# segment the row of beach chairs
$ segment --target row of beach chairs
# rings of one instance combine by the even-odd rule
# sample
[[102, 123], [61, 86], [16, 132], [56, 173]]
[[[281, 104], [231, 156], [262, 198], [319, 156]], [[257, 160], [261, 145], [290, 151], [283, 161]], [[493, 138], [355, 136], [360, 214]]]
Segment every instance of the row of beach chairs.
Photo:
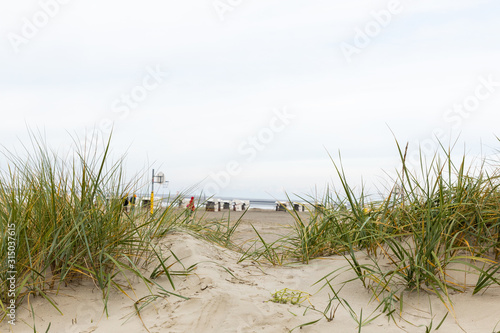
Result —
[[[250, 200], [238, 200], [236, 199], [232, 200], [210, 199], [205, 202], [205, 206], [207, 211], [221, 211], [225, 210], [242, 211], [247, 210], [250, 205]], [[190, 199], [189, 198], [185, 198], [180, 202], [179, 207], [186, 208], [189, 203]]]

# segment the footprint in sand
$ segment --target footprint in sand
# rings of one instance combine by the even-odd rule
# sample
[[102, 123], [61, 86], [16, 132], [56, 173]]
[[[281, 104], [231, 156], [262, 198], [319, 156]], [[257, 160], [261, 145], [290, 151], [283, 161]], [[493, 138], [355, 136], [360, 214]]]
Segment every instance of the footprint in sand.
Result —
[[66, 330], [66, 332], [71, 333], [89, 333], [94, 332], [98, 327], [94, 324], [99, 321], [102, 310], [98, 305], [100, 303], [88, 302], [84, 302], [79, 305], [76, 311], [76, 315], [74, 319], [72, 319], [72, 323]]

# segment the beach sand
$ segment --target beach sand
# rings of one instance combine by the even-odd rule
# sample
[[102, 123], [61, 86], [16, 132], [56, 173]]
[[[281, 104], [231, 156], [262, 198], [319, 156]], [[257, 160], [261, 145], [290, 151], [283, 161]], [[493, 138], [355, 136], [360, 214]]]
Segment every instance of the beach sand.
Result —
[[[90, 282], [80, 283], [61, 288], [57, 294], [51, 294], [62, 314], [41, 297], [31, 298], [29, 304], [25, 301], [17, 311], [17, 326], [8, 325], [5, 321], [0, 324], [0, 332], [33, 332], [33, 321], [38, 332], [45, 332], [50, 323], [50, 332], [120, 333], [155, 332], [265, 332], [269, 333], [288, 332], [302, 324], [321, 319], [313, 325], [298, 328], [293, 332], [358, 332], [358, 325], [353, 317], [362, 315], [365, 321], [379, 304], [358, 280], [345, 284], [339, 295], [346, 300], [353, 310], [352, 314], [340, 305], [337, 309], [333, 320], [327, 321], [321, 314], [329, 302], [329, 290], [316, 282], [336, 269], [347, 266], [347, 262], [340, 256], [315, 259], [307, 265], [298, 263], [284, 266], [274, 266], [247, 260], [237, 264], [241, 254], [197, 238], [186, 233], [174, 232], [161, 239], [159, 244], [165, 258], [172, 250], [186, 267], [198, 263], [195, 270], [189, 276], [174, 276], [175, 292], [164, 274], [155, 280], [166, 289], [189, 298], [185, 299], [174, 296], [156, 298], [140, 311], [140, 317], [136, 315], [134, 305], [136, 301], [150, 294], [145, 285], [136, 277], [129, 277], [135, 290], [123, 287], [127, 295], [115, 290], [109, 298], [107, 315], [103, 313], [102, 292]], [[491, 287], [485, 294], [472, 296], [470, 292], [452, 294], [455, 316], [448, 315], [438, 332], [494, 332], [495, 326], [500, 319], [500, 289]], [[424, 292], [405, 295], [404, 320], [397, 316], [394, 322], [383, 314], [361, 328], [363, 332], [387, 333], [394, 332], [425, 332], [432, 319], [434, 330], [446, 313], [446, 309], [436, 297]], [[285, 227], [293, 222], [293, 218], [285, 212], [251, 210], [243, 216], [241, 225], [234, 236], [236, 243], [243, 243], [256, 237], [251, 224], [268, 240], [273, 240], [290, 231]], [[281, 304], [272, 302], [272, 293], [286, 288], [311, 294], [302, 304]], [[335, 289], [340, 289], [340, 282], [355, 277], [351, 271], [331, 281]], [[228, 213], [208, 212], [202, 217], [208, 220], [226, 218]], [[231, 221], [241, 217], [241, 212], [231, 212]], [[180, 264], [174, 264], [171, 269], [181, 269]], [[305, 310], [313, 306], [319, 311]], [[139, 302], [137, 306], [144, 306], [145, 302]], [[171, 257], [167, 263], [175, 263]], [[339, 303], [334, 301], [332, 306], [336, 307]], [[34, 309], [34, 320], [30, 307]], [[151, 266], [145, 270], [151, 272]], [[375, 311], [374, 317], [381, 311]]]

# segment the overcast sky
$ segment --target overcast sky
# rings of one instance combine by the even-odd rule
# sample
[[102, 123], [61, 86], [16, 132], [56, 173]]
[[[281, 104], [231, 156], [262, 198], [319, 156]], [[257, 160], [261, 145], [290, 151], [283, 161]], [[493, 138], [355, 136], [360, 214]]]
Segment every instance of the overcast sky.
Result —
[[459, 137], [458, 152], [473, 156], [492, 153], [498, 146], [500, 93], [500, 5], [499, 1], [463, 0], [369, 0], [189, 0], [119, 0], [19, 0], [0, 3], [0, 143], [10, 148], [26, 140], [27, 127], [44, 131], [48, 142], [57, 149], [68, 149], [72, 136], [83, 137], [94, 130], [105, 138], [113, 127], [113, 152], [117, 156], [127, 153], [126, 166], [131, 174], [152, 167], [164, 172], [169, 183], [167, 191], [182, 191], [204, 180], [197, 189], [222, 196], [254, 198], [282, 198], [285, 192], [308, 195], [330, 183], [338, 184], [328, 151], [337, 162], [340, 150], [347, 174], [354, 184], [375, 184], [398, 166], [398, 155], [393, 134], [401, 144], [410, 143], [410, 155], [416, 153], [420, 143], [426, 154], [437, 148], [436, 136], [445, 142]]

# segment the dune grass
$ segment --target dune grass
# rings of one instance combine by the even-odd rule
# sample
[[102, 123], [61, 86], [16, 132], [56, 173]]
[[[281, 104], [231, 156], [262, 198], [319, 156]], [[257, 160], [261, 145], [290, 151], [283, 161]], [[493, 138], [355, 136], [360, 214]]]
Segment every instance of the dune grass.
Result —
[[[443, 149], [427, 165], [422, 157], [418, 171], [412, 170], [406, 160], [406, 150], [397, 145], [402, 164], [392, 186], [382, 200], [371, 200], [365, 193], [350, 186], [341, 162], [334, 165], [342, 187], [340, 191], [329, 191], [325, 197], [308, 199], [311, 208], [307, 219], [293, 210], [289, 210], [295, 221], [289, 233], [268, 244], [254, 227], [256, 241], [245, 251], [231, 240], [241, 221], [208, 221], [176, 208], [177, 198], [170, 199], [171, 205], [150, 215], [149, 209], [125, 213], [122, 198], [138, 191], [138, 182], [124, 180], [123, 159], [110, 163], [110, 138], [100, 150], [95, 147], [80, 147], [72, 157], [62, 158], [48, 148], [42, 140], [33, 136], [29, 154], [24, 157], [4, 151], [8, 167], [0, 176], [0, 296], [1, 320], [6, 319], [9, 287], [7, 282], [9, 243], [15, 237], [16, 304], [31, 296], [40, 295], [57, 308], [51, 297], [60, 287], [82, 279], [91, 280], [101, 291], [105, 313], [110, 292], [114, 289], [125, 293], [123, 281], [127, 281], [127, 288], [134, 289], [130, 277], [135, 276], [148, 287], [150, 294], [135, 301], [136, 313], [158, 298], [172, 295], [183, 297], [175, 292], [173, 276], [189, 274], [196, 265], [174, 272], [166, 261], [180, 262], [175, 253], [163, 254], [157, 246], [157, 240], [171, 231], [181, 230], [242, 253], [240, 261], [251, 259], [278, 265], [296, 261], [307, 263], [317, 257], [335, 254], [344, 256], [348, 264], [346, 268], [327, 275], [317, 282], [334, 293], [322, 315], [331, 321], [339, 305], [348, 310], [349, 305], [336, 295], [334, 286], [358, 282], [371, 293], [379, 305], [377, 309], [390, 317], [403, 312], [405, 293], [424, 292], [437, 296], [453, 315], [450, 292], [485, 293], [489, 287], [500, 284], [500, 187], [498, 169], [483, 161], [467, 166], [465, 156], [456, 164], [449, 149]], [[174, 291], [168, 291], [154, 280], [165, 276]], [[367, 324], [367, 318], [351, 313], [359, 322], [359, 328]], [[144, 267], [153, 261], [155, 269], [146, 277]], [[346, 270], [356, 273], [354, 278], [341, 278]]]
[[[231, 212], [229, 209], [227, 216], [220, 219], [213, 219], [209, 220], [205, 218], [205, 213], [200, 213], [197, 208], [191, 215], [184, 215], [184, 217], [175, 219], [178, 222], [173, 225], [173, 229], [189, 233], [196, 237], [204, 239], [208, 241], [235, 251], [242, 251], [239, 245], [233, 242], [232, 237], [239, 226], [246, 212], [246, 211], [234, 222], [231, 221]], [[212, 198], [208, 198], [202, 202], [198, 202], [197, 207], [203, 206]]]
[[[1, 319], [5, 319], [8, 292], [7, 272], [15, 270], [16, 282], [15, 298], [18, 306], [26, 298], [41, 295], [57, 309], [57, 305], [51, 299], [51, 295], [61, 287], [82, 279], [90, 280], [101, 290], [105, 310], [110, 291], [114, 288], [123, 292], [124, 285], [117, 282], [118, 277], [127, 282], [134, 275], [146, 284], [152, 295], [158, 292], [164, 295], [177, 295], [165, 289], [151, 277], [144, 276], [142, 265], [158, 258], [154, 249], [155, 239], [169, 231], [178, 221], [178, 216], [173, 213], [174, 209], [170, 206], [151, 215], [148, 210], [137, 208], [133, 212], [125, 213], [122, 198], [138, 190], [138, 182], [126, 181], [123, 168], [123, 159], [110, 163], [110, 139], [101, 147], [78, 147], [74, 155], [63, 158], [51, 151], [40, 136], [32, 135], [32, 146], [26, 149], [25, 158], [16, 153], [3, 152], [9, 168], [0, 175], [0, 295]], [[15, 268], [7, 267], [9, 236], [15, 244]], [[168, 274], [167, 267], [163, 267], [164, 273]], [[133, 288], [129, 281], [128, 287]], [[168, 278], [174, 288], [172, 280]]]
[[372, 292], [374, 300], [379, 301], [381, 311], [391, 317], [403, 313], [405, 293], [424, 292], [435, 295], [445, 306], [451, 315], [455, 315], [449, 293], [470, 291], [474, 294], [485, 292], [489, 287], [500, 284], [500, 264], [499, 260], [500, 242], [500, 177], [497, 166], [489, 164], [484, 160], [467, 165], [465, 155], [457, 163], [452, 156], [452, 149], [442, 147], [427, 164], [423, 155], [417, 170], [411, 168], [406, 159], [407, 147], [403, 149], [396, 141], [401, 164], [392, 186], [382, 200], [372, 200], [364, 192], [363, 188], [357, 190], [350, 186], [342, 165], [342, 160], [332, 161], [341, 184], [341, 191], [330, 191], [321, 201], [316, 198], [305, 199], [311, 208], [307, 220], [293, 210], [288, 211], [294, 218], [291, 234], [280, 239], [279, 243], [283, 245], [280, 260], [276, 261], [276, 250], [271, 243], [256, 249], [244, 258], [266, 259], [273, 264], [299, 261], [306, 263], [315, 258], [335, 254], [344, 256], [348, 264], [347, 271], [354, 272], [356, 277], [342, 280], [343, 273], [332, 272], [317, 282], [331, 288], [334, 278], [337, 285], [360, 282], [362, 286]]
[[[450, 150], [442, 150], [441, 158], [437, 153], [428, 165], [422, 161], [418, 175], [406, 163], [406, 152], [398, 146], [403, 168], [396, 180], [396, 185], [383, 202], [373, 203], [369, 209], [352, 195], [353, 191], [348, 185], [342, 167], [336, 167], [351, 208], [351, 217], [344, 222], [350, 225], [350, 231], [342, 236], [348, 238], [345, 245], [348, 249], [346, 257], [364, 286], [372, 290], [376, 298], [395, 297], [394, 290], [417, 291], [423, 290], [435, 294], [453, 314], [453, 306], [448, 291], [462, 292], [471, 288], [475, 294], [493, 284], [499, 284], [495, 274], [498, 270], [500, 203], [499, 179], [495, 171], [488, 173], [484, 161], [475, 167], [466, 167], [465, 155], [458, 165], [454, 164]], [[469, 284], [454, 277], [453, 271], [480, 277], [476, 283]], [[362, 250], [371, 259], [371, 263], [362, 265], [357, 262], [355, 251]], [[389, 261], [391, 269], [382, 269], [378, 263], [377, 251]]]

